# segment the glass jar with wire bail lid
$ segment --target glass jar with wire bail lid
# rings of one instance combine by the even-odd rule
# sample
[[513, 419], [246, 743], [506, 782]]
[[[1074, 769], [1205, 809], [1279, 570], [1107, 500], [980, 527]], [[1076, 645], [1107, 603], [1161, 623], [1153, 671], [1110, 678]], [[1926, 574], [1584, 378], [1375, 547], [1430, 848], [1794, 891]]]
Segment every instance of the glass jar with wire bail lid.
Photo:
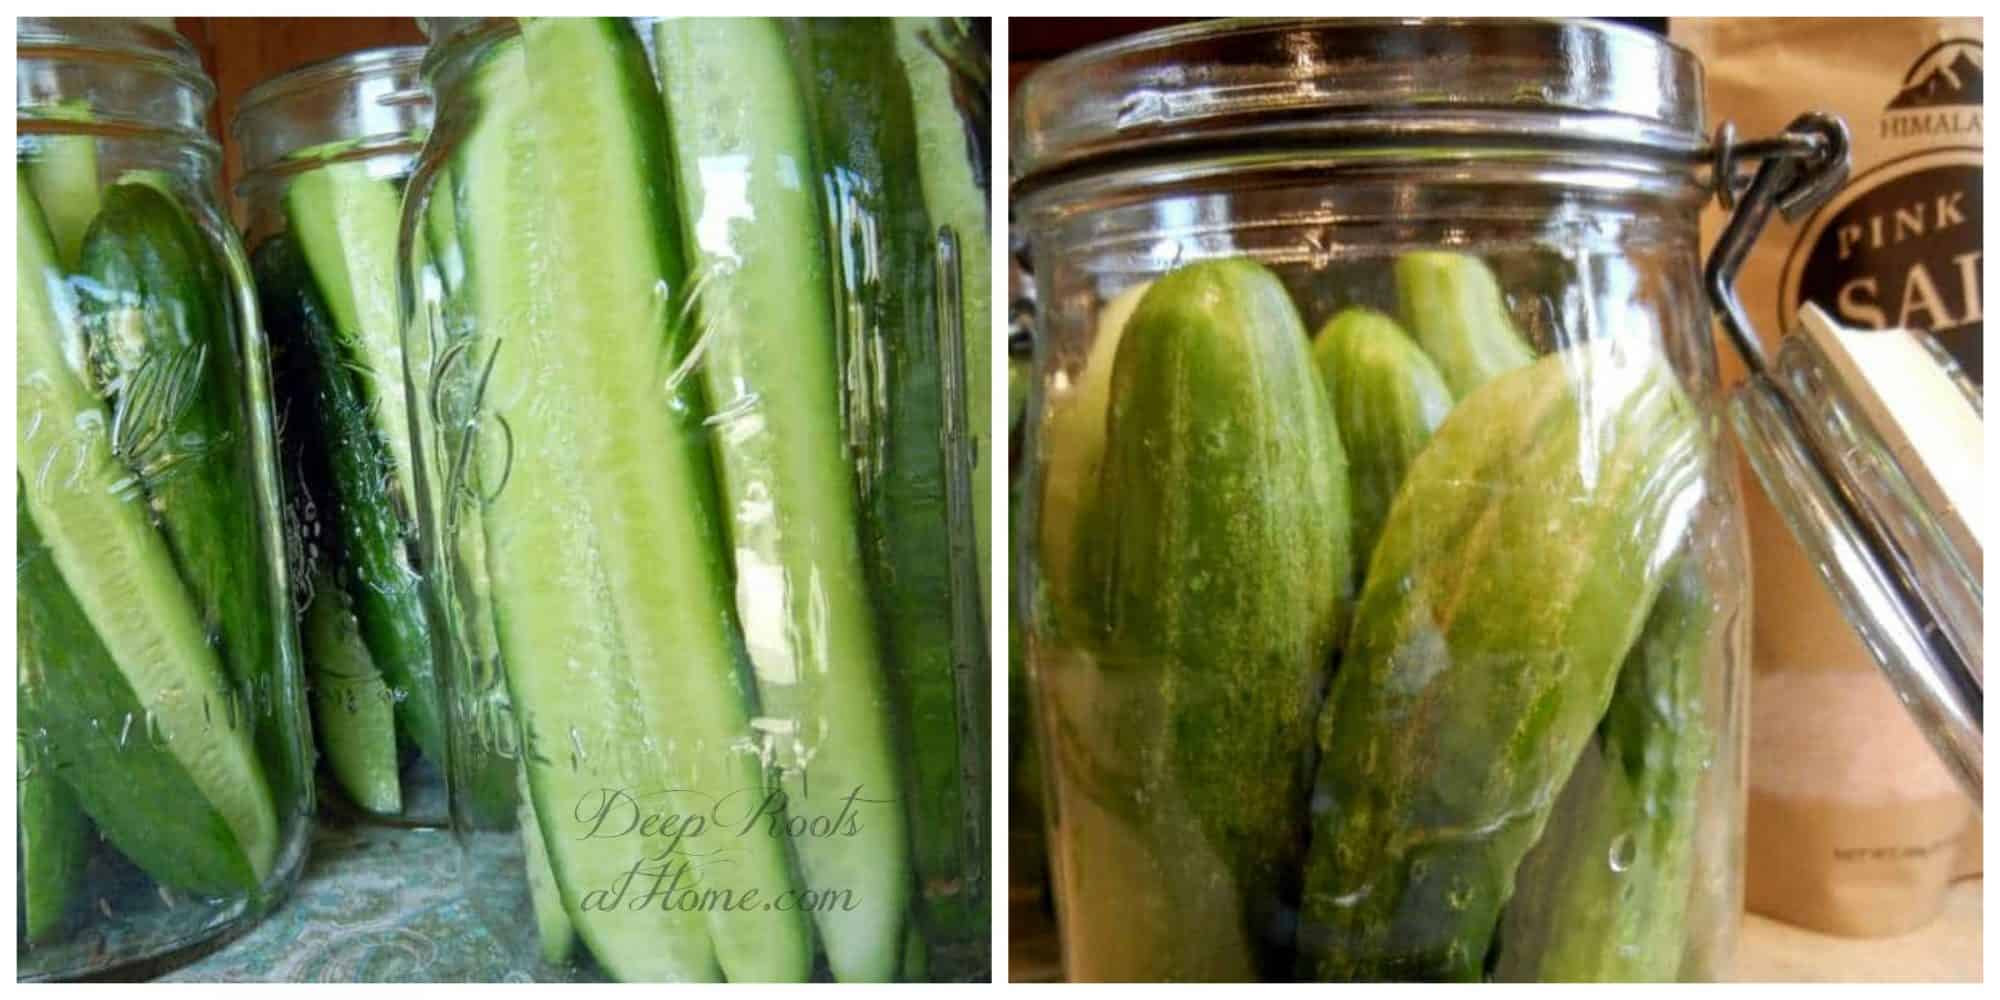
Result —
[[301, 868], [311, 825], [307, 727], [286, 577], [266, 346], [243, 250], [219, 203], [218, 148], [206, 127], [213, 91], [190, 44], [169, 29], [134, 20], [21, 18], [17, 23], [17, 910], [19, 978], [145, 977], [189, 959], [249, 926], [287, 892]]
[[353, 817], [442, 827], [448, 819], [444, 777], [445, 721], [415, 556], [414, 481], [402, 349], [397, 248], [403, 187], [429, 129], [432, 105], [420, 79], [422, 46], [362, 50], [285, 73], [251, 89], [231, 125], [246, 171], [235, 192], [270, 339], [283, 471], [289, 497], [294, 593], [326, 804]]
[[438, 117], [405, 199], [406, 300], [422, 530], [450, 720], [453, 814], [472, 902], [533, 977], [638, 980], [985, 979], [987, 974], [986, 661], [971, 486], [975, 399], [966, 390], [988, 329], [983, 298], [987, 218], [967, 117], [984, 106], [984, 60], [966, 26], [938, 20], [611, 19], [435, 20], [426, 71]]
[[1709, 979], [1725, 973], [1739, 919], [1744, 770], [1745, 539], [1703, 287], [1697, 216], [1731, 151], [1822, 156], [1829, 145], [1814, 133], [1748, 149], [1706, 141], [1697, 60], [1659, 37], [1607, 23], [1556, 21], [1220, 21], [1147, 33], [1060, 59], [1024, 80], [1013, 99], [1014, 192], [1038, 299], [1024, 526], [1016, 537], [1062, 946], [1070, 979], [1548, 980]]

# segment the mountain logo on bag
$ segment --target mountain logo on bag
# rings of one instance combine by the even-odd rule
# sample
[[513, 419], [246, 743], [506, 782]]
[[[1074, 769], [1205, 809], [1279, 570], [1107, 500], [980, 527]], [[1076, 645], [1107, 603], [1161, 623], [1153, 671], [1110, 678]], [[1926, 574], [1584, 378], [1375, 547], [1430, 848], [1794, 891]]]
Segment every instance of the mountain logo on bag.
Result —
[[[1793, 315], [1803, 301], [1814, 302], [1844, 324], [1861, 329], [1909, 328], [1927, 330], [1939, 339], [1974, 381], [1983, 385], [1983, 120], [1983, 46], [1978, 40], [1941, 40], [1916, 58], [1885, 105], [1875, 132], [1875, 165], [1861, 172], [1807, 221], [1784, 263], [1779, 319]], [[1865, 121], [1854, 121], [1858, 142], [1869, 136]]]
[[1975, 135], [1982, 131], [1983, 103], [1983, 44], [1971, 39], [1949, 39], [1936, 44], [1919, 56], [1904, 76], [1901, 88], [1885, 104], [1878, 133], [1883, 140], [1918, 140]]
[[1983, 47], [1980, 42], [1962, 39], [1951, 39], [1934, 46], [1914, 62], [1904, 79], [1904, 86], [1886, 106], [1886, 110], [1957, 106], [1980, 106], [1983, 102]]

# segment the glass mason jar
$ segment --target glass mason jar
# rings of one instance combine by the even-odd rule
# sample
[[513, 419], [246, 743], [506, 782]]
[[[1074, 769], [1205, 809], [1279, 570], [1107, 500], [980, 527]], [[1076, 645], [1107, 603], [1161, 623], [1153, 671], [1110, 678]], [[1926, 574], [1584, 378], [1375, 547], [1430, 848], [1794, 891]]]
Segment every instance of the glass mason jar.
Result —
[[1082, 980], [1709, 979], [1725, 970], [1740, 916], [1747, 551], [1703, 288], [1696, 215], [1710, 188], [1697, 61], [1660, 38], [1605, 23], [1475, 22], [1222, 22], [1153, 32], [1061, 59], [1022, 82], [1014, 104], [1015, 207], [1026, 226], [1038, 308], [1024, 530], [1016, 535], [1066, 973]]
[[244, 929], [279, 900], [298, 877], [310, 830], [307, 727], [287, 587], [265, 342], [242, 248], [219, 204], [218, 147], [205, 128], [213, 91], [190, 45], [174, 32], [132, 21], [21, 18], [17, 23], [17, 701], [18, 975], [24, 979], [148, 976]]
[[402, 190], [430, 125], [431, 104], [420, 77], [422, 46], [363, 50], [282, 74], [251, 89], [232, 123], [246, 171], [235, 192], [267, 328], [271, 337], [282, 462], [289, 498], [294, 594], [316, 736], [331, 804], [339, 812], [391, 822], [444, 826], [448, 815], [444, 786], [445, 723], [415, 559], [414, 480], [403, 369], [397, 247]]
[[423, 542], [449, 716], [452, 809], [472, 901], [534, 977], [638, 980], [984, 978], [987, 974], [986, 668], [970, 500], [971, 463], [967, 343], [985, 337], [983, 286], [987, 224], [958, 101], [986, 86], [932, 53], [959, 51], [961, 29], [943, 23], [492, 19], [432, 22], [427, 73], [438, 115], [404, 202], [407, 330]]

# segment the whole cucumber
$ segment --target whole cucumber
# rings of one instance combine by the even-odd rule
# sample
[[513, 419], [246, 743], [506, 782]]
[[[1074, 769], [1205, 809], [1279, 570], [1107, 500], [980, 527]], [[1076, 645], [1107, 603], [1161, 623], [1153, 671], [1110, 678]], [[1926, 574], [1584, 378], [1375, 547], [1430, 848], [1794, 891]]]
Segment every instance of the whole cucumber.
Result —
[[[1121, 340], [1111, 376], [1100, 487], [1087, 515], [1088, 589], [1102, 593], [1102, 671], [1127, 673], [1152, 693], [1129, 706], [1125, 741], [1109, 752], [1134, 760], [1133, 810], [1186, 913], [1167, 916], [1162, 938], [1148, 943], [1150, 968], [1119, 970], [1137, 979], [1236, 975], [1203, 955], [1233, 951], [1250, 966], [1269, 970], [1284, 946], [1287, 904], [1305, 841], [1314, 716], [1352, 595], [1347, 466], [1327, 398], [1314, 373], [1302, 322], [1275, 274], [1248, 258], [1195, 263], [1160, 278], [1138, 303]], [[1217, 912], [1239, 912], [1241, 922], [1218, 941], [1208, 931]], [[1190, 865], [1175, 872], [1180, 856], [1213, 858], [1217, 867]]]
[[1320, 760], [1300, 939], [1304, 973], [1326, 980], [1476, 980], [1518, 868], [1609, 701], [1619, 665], [1634, 641], [1703, 490], [1704, 446], [1696, 414], [1663, 363], [1622, 353], [1620, 341], [1601, 341], [1556, 354], [1494, 379], [1461, 401], [1411, 468], [1386, 520], [1320, 726]]
[[[17, 633], [17, 700], [22, 738], [19, 744], [23, 757], [17, 770], [17, 830], [18, 892], [21, 935], [31, 945], [51, 939], [62, 927], [79, 888], [90, 847], [90, 827], [71, 789], [54, 774], [52, 761], [36, 758], [32, 752], [46, 740], [46, 730], [38, 731], [37, 720], [46, 716], [49, 694], [43, 669], [25, 633]], [[26, 514], [17, 499], [17, 560], [27, 555], [19, 527], [28, 524]], [[17, 623], [25, 618], [17, 605]]]
[[1454, 396], [1461, 399], [1491, 378], [1533, 362], [1536, 353], [1515, 327], [1492, 269], [1476, 256], [1444, 251], [1421, 251], [1400, 255], [1393, 264], [1400, 313], [1419, 344], [1436, 363]]
[[1652, 608], [1640, 636], [1620, 670], [1609, 709], [1558, 800], [1542, 838], [1522, 862], [1516, 892], [1502, 918], [1496, 980], [1557, 982], [1664, 981], [1676, 976], [1686, 938], [1685, 915], [1692, 877], [1697, 791], [1710, 745], [1702, 717], [1702, 667], [1714, 625], [1712, 596], [1698, 563], [1684, 555]]
[[1346, 308], [1327, 323], [1313, 343], [1314, 360], [1330, 396], [1343, 447], [1350, 460], [1357, 579], [1364, 575], [1386, 512], [1411, 463], [1452, 408], [1453, 397], [1437, 367], [1392, 318], [1367, 308]]

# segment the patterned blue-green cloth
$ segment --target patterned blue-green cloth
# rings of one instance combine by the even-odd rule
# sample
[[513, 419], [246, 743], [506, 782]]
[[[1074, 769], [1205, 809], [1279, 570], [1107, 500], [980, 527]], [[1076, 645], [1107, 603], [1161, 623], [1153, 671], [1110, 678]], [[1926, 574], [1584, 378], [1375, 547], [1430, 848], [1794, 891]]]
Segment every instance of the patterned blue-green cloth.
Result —
[[459, 881], [459, 848], [448, 832], [371, 826], [326, 827], [317, 831], [305, 872], [288, 899], [251, 930], [219, 950], [163, 978], [180, 982], [412, 982], [521, 981], [530, 978], [517, 961], [508, 958], [467, 901]]

